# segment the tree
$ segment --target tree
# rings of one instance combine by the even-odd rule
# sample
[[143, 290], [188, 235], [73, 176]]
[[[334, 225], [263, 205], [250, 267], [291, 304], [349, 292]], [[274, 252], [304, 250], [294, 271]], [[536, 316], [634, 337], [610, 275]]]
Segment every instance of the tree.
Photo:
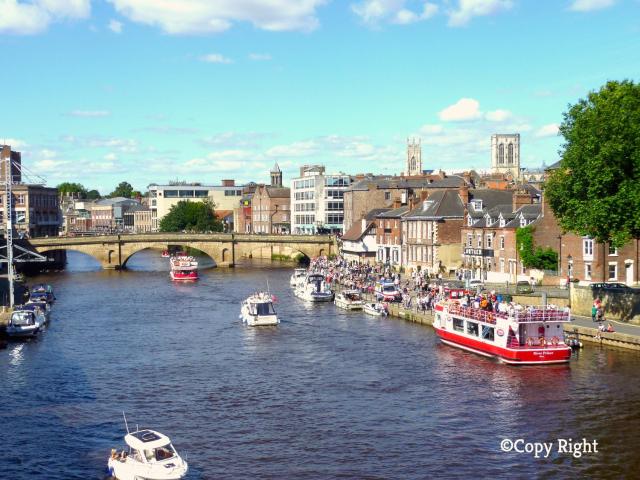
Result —
[[131, 198], [133, 192], [133, 188], [131, 184], [125, 181], [120, 183], [119, 183], [115, 190], [108, 196], [113, 197], [120, 197]]
[[566, 142], [562, 145], [560, 167], [550, 175], [545, 188], [545, 195], [563, 230], [590, 237], [599, 242], [609, 242], [616, 247], [621, 247], [631, 239], [640, 237], [640, 147], [640, 86], [631, 81], [626, 80], [621, 82], [610, 81], [598, 91], [589, 93], [586, 99], [582, 99], [563, 114], [564, 119], [559, 129]]
[[87, 193], [86, 188], [82, 184], [78, 183], [67, 182], [63, 182], [56, 187], [58, 190], [59, 194], [66, 195], [74, 193], [79, 194], [80, 198], [85, 198]]
[[535, 229], [531, 224], [525, 227], [517, 228], [516, 233], [516, 246], [522, 262], [525, 268], [530, 268], [542, 270], [556, 270], [558, 263], [558, 253], [551, 248], [534, 247], [533, 233]]
[[170, 211], [162, 218], [159, 225], [160, 231], [165, 232], [178, 232], [182, 231], [209, 232], [207, 231], [220, 232], [223, 230], [223, 224], [216, 216], [214, 210], [215, 205], [209, 200], [204, 200], [200, 202], [180, 201], [171, 207]]
[[99, 191], [92, 189], [87, 192], [86, 197], [88, 199], [93, 200], [101, 198]]

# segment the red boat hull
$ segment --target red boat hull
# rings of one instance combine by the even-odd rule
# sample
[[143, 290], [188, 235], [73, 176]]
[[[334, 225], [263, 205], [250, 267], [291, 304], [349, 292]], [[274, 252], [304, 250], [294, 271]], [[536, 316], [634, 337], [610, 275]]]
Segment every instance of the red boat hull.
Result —
[[449, 331], [440, 328], [436, 328], [436, 332], [443, 342], [478, 354], [490, 357], [495, 357], [506, 363], [523, 365], [532, 364], [543, 364], [564, 363], [569, 362], [571, 354], [571, 348], [565, 345], [559, 346], [538, 347], [510, 349], [488, 344], [480, 341], [465, 337]]
[[192, 272], [188, 274], [180, 274], [172, 272], [171, 277], [173, 281], [194, 281], [198, 280], [198, 276], [197, 272]]

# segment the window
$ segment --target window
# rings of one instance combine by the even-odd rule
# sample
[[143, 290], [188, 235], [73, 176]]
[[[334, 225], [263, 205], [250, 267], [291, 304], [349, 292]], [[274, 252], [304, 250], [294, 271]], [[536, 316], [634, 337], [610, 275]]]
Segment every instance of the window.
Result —
[[498, 163], [499, 165], [503, 165], [504, 163], [504, 146], [502, 143], [498, 148]]
[[505, 227], [506, 223], [504, 218], [501, 214], [500, 216], [499, 219], [499, 226], [501, 227]]
[[524, 216], [521, 215], [520, 220], [520, 227], [525, 227], [527, 224], [527, 222]]
[[478, 324], [474, 322], [471, 322], [467, 321], [467, 333], [471, 335], [478, 336], [478, 330], [479, 332], [478, 325]]
[[612, 256], [616, 256], [618, 255], [617, 248], [610, 244], [609, 247], [609, 255]]
[[591, 280], [592, 272], [592, 264], [590, 263], [585, 263], [585, 271], [584, 276], [585, 274], [585, 280]]
[[588, 239], [583, 239], [583, 258], [586, 259], [593, 259], [593, 241], [594, 240], [586, 238]]
[[513, 165], [514, 155], [514, 151], [513, 144], [511, 143], [509, 143], [508, 147], [507, 160], [507, 164], [509, 165]]
[[179, 195], [179, 191], [177, 190], [165, 190], [164, 193], [165, 198], [177, 198]]
[[492, 249], [492, 234], [487, 234], [486, 237], [486, 247], [490, 249], [491, 247]]
[[391, 200], [391, 192], [388, 191], [384, 193], [385, 199], [385, 201], [387, 201]]
[[608, 280], [617, 280], [617, 263], [610, 263], [608, 266]]
[[195, 197], [199, 198], [203, 198], [208, 197], [208, 193], [210, 193], [206, 190], [196, 190], [195, 193]]
[[468, 215], [467, 225], [470, 226], [472, 226], [473, 222], [473, 220], [471, 216], [472, 215]]
[[454, 318], [453, 321], [453, 329], [460, 332], [464, 332], [464, 322], [463, 320], [458, 318]]
[[480, 248], [482, 247], [482, 236], [483, 235], [479, 234], [477, 236], [477, 247]]
[[182, 198], [191, 198], [195, 196], [194, 194], [194, 190], [179, 190], [178, 196]]
[[472, 238], [472, 234], [467, 234], [467, 245], [468, 247], [472, 247], [473, 246], [472, 242], [473, 242]]
[[502, 235], [500, 237], [500, 249], [503, 250], [505, 249], [505, 237], [506, 236]]
[[504, 273], [505, 271], [505, 261], [502, 257], [500, 260], [500, 273]]
[[494, 327], [484, 326], [482, 326], [482, 338], [486, 340], [493, 341], [494, 341]]

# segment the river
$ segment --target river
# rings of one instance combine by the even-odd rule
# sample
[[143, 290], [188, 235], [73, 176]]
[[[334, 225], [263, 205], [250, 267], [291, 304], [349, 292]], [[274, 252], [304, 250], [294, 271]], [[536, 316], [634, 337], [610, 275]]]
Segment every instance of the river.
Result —
[[[640, 464], [636, 450], [640, 439], [640, 354], [588, 345], [567, 366], [511, 367], [440, 344], [430, 327], [339, 310], [329, 304], [310, 307], [293, 297], [288, 282], [292, 269], [256, 262], [229, 269], [202, 269], [199, 283], [178, 285], [169, 281], [167, 261], [154, 251], [144, 251], [131, 258], [127, 272], [103, 271], [88, 257], [70, 252], [68, 270], [31, 279], [53, 284], [57, 297], [50, 326], [36, 341], [10, 343], [0, 354], [0, 393], [3, 451], [0, 457], [0, 477], [10, 479], [103, 479], [110, 448], [123, 448], [123, 410], [131, 424], [156, 429], [168, 435], [190, 464], [188, 479], [417, 479], [446, 478], [637, 478]], [[277, 327], [249, 328], [238, 319], [240, 301], [254, 290], [265, 288], [267, 281], [278, 300], [276, 307], [283, 322]], [[500, 443], [505, 439], [555, 443], [549, 458], [535, 459], [531, 453], [501, 452]], [[577, 457], [557, 451], [557, 439], [597, 441], [598, 452]]]

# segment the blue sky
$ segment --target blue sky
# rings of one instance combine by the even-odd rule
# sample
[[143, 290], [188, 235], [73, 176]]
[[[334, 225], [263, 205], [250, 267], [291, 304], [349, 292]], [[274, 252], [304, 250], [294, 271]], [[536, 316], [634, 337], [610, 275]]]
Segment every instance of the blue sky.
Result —
[[459, 170], [490, 166], [490, 133], [522, 133], [522, 163], [529, 168], [556, 162], [561, 141], [556, 132], [566, 107], [610, 79], [640, 79], [640, 0], [332, 0], [0, 0], [0, 49], [4, 66], [1, 79], [4, 113], [0, 122], [0, 138], [22, 152], [24, 165], [54, 185], [62, 181], [77, 181], [107, 194], [122, 179], [143, 190], [150, 183], [164, 183], [172, 179], [217, 183], [222, 179], [268, 181], [268, 171], [276, 160], [290, 179], [302, 163], [325, 163], [330, 171], [400, 173], [404, 166], [406, 137], [422, 137], [424, 168]]

